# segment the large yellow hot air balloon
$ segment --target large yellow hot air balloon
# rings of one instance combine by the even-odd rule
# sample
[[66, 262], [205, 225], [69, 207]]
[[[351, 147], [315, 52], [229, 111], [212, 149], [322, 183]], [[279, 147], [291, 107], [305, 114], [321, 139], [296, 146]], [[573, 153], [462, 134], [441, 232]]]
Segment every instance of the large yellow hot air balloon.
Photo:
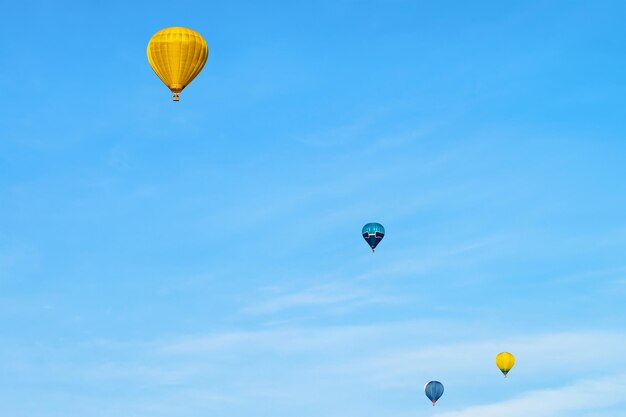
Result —
[[507, 374], [514, 365], [515, 363], [515, 359], [514, 355], [508, 352], [502, 352], [497, 355], [495, 360], [497, 366], [501, 371], [504, 374], [505, 378]]
[[170, 27], [161, 30], [152, 36], [147, 47], [147, 56], [153, 70], [172, 92], [174, 101], [179, 101], [179, 93], [202, 71], [208, 56], [208, 47], [204, 38], [196, 31], [182, 27]]

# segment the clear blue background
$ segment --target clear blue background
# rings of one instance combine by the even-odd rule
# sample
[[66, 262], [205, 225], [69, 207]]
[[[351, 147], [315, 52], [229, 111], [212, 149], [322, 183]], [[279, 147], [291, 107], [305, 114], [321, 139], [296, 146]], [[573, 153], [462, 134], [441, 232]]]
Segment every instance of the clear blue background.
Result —
[[[13, 417], [174, 416], [368, 417], [382, 415], [468, 417], [622, 417], [626, 412], [626, 183], [626, 57], [623, 1], [498, 1], [156, 2], [12, 2], [3, 6], [0, 123], [0, 415]], [[148, 65], [144, 49], [153, 32], [175, 24], [196, 29], [206, 38], [210, 52], [206, 67], [176, 103]], [[373, 255], [360, 235], [361, 227], [370, 220], [384, 224], [387, 235]], [[505, 381], [492, 360], [503, 349], [515, 353], [518, 362]], [[443, 382], [447, 391], [434, 409], [423, 394], [423, 385], [434, 378]]]

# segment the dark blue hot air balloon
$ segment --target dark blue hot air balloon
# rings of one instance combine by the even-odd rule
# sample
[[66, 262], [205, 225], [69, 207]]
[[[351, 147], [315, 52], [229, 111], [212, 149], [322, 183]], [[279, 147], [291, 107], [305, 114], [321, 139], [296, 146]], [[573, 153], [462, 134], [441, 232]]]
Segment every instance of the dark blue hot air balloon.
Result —
[[426, 396], [432, 401], [433, 407], [436, 402], [442, 395], [444, 391], [444, 385], [438, 381], [432, 381], [427, 383], [424, 388]]
[[369, 245], [374, 253], [376, 247], [383, 238], [385, 234], [385, 229], [381, 224], [377, 223], [368, 223], [363, 227], [362, 232], [363, 237]]

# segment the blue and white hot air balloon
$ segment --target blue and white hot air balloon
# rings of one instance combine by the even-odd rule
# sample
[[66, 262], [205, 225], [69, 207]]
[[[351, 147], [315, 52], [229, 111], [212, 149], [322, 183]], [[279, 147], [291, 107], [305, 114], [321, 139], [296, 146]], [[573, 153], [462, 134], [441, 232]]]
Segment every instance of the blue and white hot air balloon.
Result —
[[379, 223], [368, 223], [363, 227], [362, 232], [363, 237], [368, 244], [371, 248], [373, 253], [377, 246], [383, 238], [385, 234], [385, 230], [383, 226]]

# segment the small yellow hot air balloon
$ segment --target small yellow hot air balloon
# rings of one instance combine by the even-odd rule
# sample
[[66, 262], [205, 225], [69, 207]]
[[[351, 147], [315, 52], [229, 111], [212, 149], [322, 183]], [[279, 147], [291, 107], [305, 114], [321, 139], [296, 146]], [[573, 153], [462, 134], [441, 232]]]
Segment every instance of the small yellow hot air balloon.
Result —
[[506, 377], [508, 373], [515, 363], [515, 359], [514, 355], [508, 352], [501, 352], [496, 356], [495, 361], [497, 366], [501, 371], [504, 375]]
[[202, 71], [208, 56], [208, 47], [204, 38], [196, 31], [182, 27], [170, 27], [161, 30], [152, 36], [147, 47], [147, 56], [153, 70], [172, 92], [174, 101], [179, 101], [179, 93]]

